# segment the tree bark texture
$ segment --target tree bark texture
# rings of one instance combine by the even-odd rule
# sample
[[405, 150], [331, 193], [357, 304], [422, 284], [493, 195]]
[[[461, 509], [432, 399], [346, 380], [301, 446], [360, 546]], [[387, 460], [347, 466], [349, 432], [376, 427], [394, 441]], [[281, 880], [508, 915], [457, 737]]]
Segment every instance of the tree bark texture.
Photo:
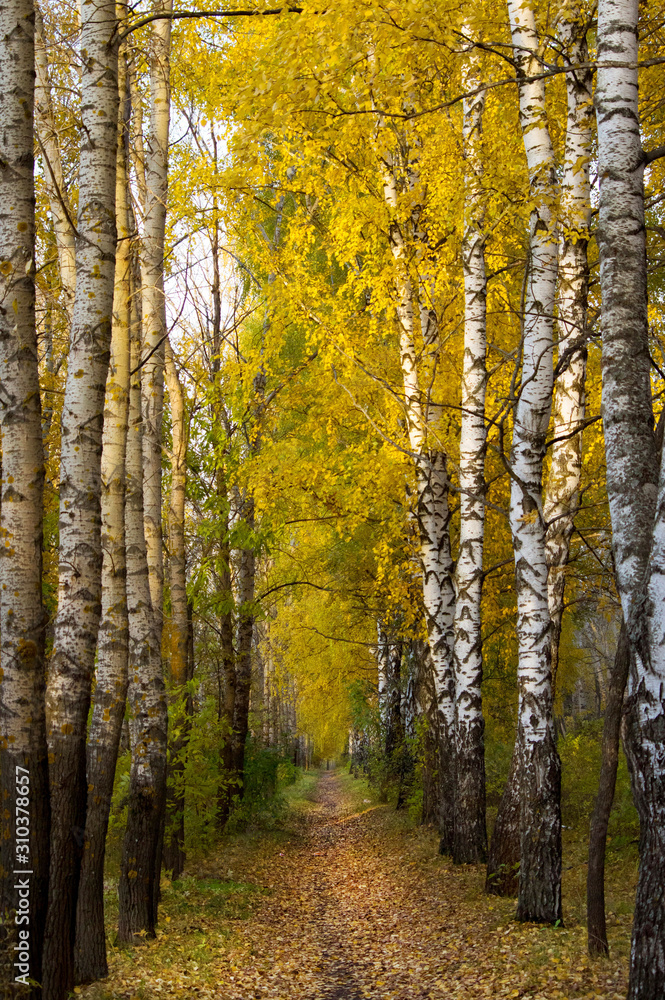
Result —
[[614, 797], [619, 756], [619, 747], [623, 702], [630, 661], [630, 653], [625, 626], [622, 625], [610, 679], [604, 719], [601, 755], [601, 766], [598, 789], [590, 824], [587, 884], [587, 916], [588, 948], [590, 955], [609, 954], [605, 915], [605, 859], [608, 825]]
[[489, 845], [485, 889], [487, 893], [500, 896], [517, 896], [519, 886], [520, 852], [520, 758], [518, 741], [516, 742], [512, 757], [510, 770], [499, 805], [498, 811]]
[[[144, 511], [152, 606], [161, 635], [164, 576], [162, 542], [162, 437], [165, 349], [167, 331], [164, 289], [164, 252], [168, 179], [168, 144], [170, 113], [170, 67], [171, 21], [167, 19], [152, 22], [149, 48], [151, 117], [145, 152], [145, 195], [141, 260], [143, 316], [142, 339], [143, 366], [141, 372], [144, 428], [143, 435], [144, 463]], [[169, 13], [172, 8], [171, 0], [157, 0], [154, 10]]]
[[47, 694], [50, 793], [52, 814], [49, 900], [44, 945], [43, 1000], [60, 1000], [73, 985], [76, 905], [86, 806], [86, 728], [101, 606], [101, 455], [103, 414], [112, 325], [116, 233], [115, 212], [116, 143], [118, 112], [117, 46], [114, 41], [116, 16], [114, 0], [91, 0], [82, 5], [80, 44], [83, 57], [81, 82], [83, 127], [80, 157], [76, 258], [76, 287], [70, 335], [67, 376], [61, 426], [58, 607]]
[[[582, 429], [585, 413], [585, 392], [587, 325], [588, 269], [587, 252], [591, 214], [589, 168], [592, 151], [593, 106], [592, 97], [592, 72], [590, 68], [566, 73], [568, 108], [564, 159], [561, 186], [558, 310], [558, 376], [554, 403], [551, 462], [543, 514], [547, 523], [546, 550], [548, 569], [548, 600], [551, 622], [552, 687], [555, 687], [564, 602], [565, 578], [575, 517], [578, 507], [582, 460]], [[558, 32], [569, 65], [588, 63], [585, 16], [579, 1], [575, 0], [567, 7]]]
[[[4, 996], [39, 996], [41, 989], [15, 984], [15, 975], [24, 971], [38, 983], [42, 977], [42, 950], [49, 872], [49, 809], [46, 728], [44, 709], [44, 642], [45, 618], [42, 603], [42, 534], [44, 467], [35, 311], [35, 241], [33, 159], [34, 60], [34, 9], [32, 0], [11, 0], [0, 7], [0, 296], [0, 428], [2, 445], [0, 599], [0, 946], [0, 988]], [[13, 919], [20, 906], [16, 878], [25, 878], [30, 890], [30, 941], [28, 969], [15, 969], [19, 928]], [[29, 815], [29, 837], [19, 821]], [[31, 873], [16, 877], [15, 869]]]
[[118, 226], [110, 368], [107, 378], [101, 465], [102, 493], [102, 613], [97, 642], [97, 665], [92, 715], [87, 742], [87, 788], [88, 794], [84, 846], [79, 887], [75, 952], [75, 977], [77, 982], [91, 982], [108, 976], [105, 938], [103, 884], [106, 837], [128, 685], [128, 626], [125, 528], [126, 456], [130, 367], [131, 269], [127, 152], [129, 109], [126, 92], [126, 68], [123, 54], [119, 60], [118, 75], [120, 110], [117, 145], [116, 218]]
[[[482, 655], [481, 612], [485, 507], [485, 396], [487, 379], [486, 362], [486, 281], [483, 226], [485, 211], [481, 154], [484, 93], [464, 100], [463, 137], [466, 162], [465, 225], [462, 246], [465, 298], [464, 342], [459, 472], [460, 494], [460, 529], [459, 550], [455, 574], [456, 597], [454, 625], [455, 729], [456, 748], [453, 859], [456, 863], [485, 862], [487, 852], [484, 745], [484, 720], [482, 708]], [[464, 90], [474, 90], [480, 83], [479, 66], [474, 61], [465, 75]]]
[[521, 858], [517, 915], [520, 920], [554, 923], [561, 919], [561, 852], [560, 767], [554, 731], [550, 655], [551, 651], [544, 522], [542, 508], [542, 473], [553, 386], [553, 319], [557, 266], [554, 205], [556, 193], [555, 160], [547, 123], [544, 80], [527, 80], [539, 71], [538, 40], [533, 10], [519, 0], [509, 0], [508, 6], [517, 70], [521, 123], [533, 204], [530, 239], [530, 262], [526, 285], [521, 388], [515, 412], [511, 458], [510, 521], [515, 555], [517, 607], [519, 711], [517, 740], [520, 756], [520, 830]]
[[169, 578], [171, 613], [169, 625], [171, 699], [173, 707], [173, 725], [171, 732], [169, 751], [170, 786], [167, 791], [166, 833], [163, 860], [165, 869], [176, 879], [183, 873], [185, 860], [184, 847], [184, 773], [188, 734], [186, 707], [187, 699], [189, 628], [186, 582], [185, 521], [187, 430], [184, 395], [170, 343], [165, 341], [166, 379], [170, 402], [172, 429], [171, 474], [171, 488], [169, 508]]
[[663, 845], [665, 841], [665, 678], [663, 597], [665, 590], [665, 478], [661, 469], [659, 488], [650, 383], [644, 215], [644, 153], [641, 147], [638, 100], [638, 0], [601, 0], [598, 12], [598, 68], [596, 98], [598, 132], [600, 195], [598, 235], [602, 300], [603, 383], [602, 406], [607, 467], [607, 486], [611, 517], [616, 578], [632, 654], [627, 691], [625, 748], [631, 773], [633, 793], [641, 824], [640, 865], [634, 917], [628, 997], [632, 1000], [655, 1000], [665, 992], [665, 898], [662, 891]]
[[166, 694], [162, 675], [160, 645], [151, 602], [143, 504], [143, 460], [140, 374], [136, 371], [140, 356], [140, 313], [138, 309], [139, 283], [136, 279], [134, 286], [131, 335], [131, 371], [128, 430], [126, 469], [127, 480], [125, 517], [129, 632], [129, 684], [128, 695], [132, 756], [127, 824], [125, 834], [119, 886], [119, 913], [118, 936], [121, 941], [139, 943], [144, 936], [153, 937], [156, 920], [156, 886], [160, 874], [157, 865], [158, 847], [165, 800], [167, 722]]

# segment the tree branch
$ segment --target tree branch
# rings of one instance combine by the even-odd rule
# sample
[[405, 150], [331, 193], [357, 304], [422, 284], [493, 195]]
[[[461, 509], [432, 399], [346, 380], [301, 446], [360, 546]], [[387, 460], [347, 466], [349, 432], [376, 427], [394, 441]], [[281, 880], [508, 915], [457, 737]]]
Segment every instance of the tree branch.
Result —
[[206, 17], [215, 18], [240, 16], [244, 17], [277, 15], [283, 13], [303, 13], [303, 7], [288, 6], [273, 9], [263, 10], [210, 10], [188, 11], [161, 12], [145, 16], [141, 18], [118, 35], [118, 41], [121, 42], [133, 32], [150, 23], [157, 20], [173, 20]]

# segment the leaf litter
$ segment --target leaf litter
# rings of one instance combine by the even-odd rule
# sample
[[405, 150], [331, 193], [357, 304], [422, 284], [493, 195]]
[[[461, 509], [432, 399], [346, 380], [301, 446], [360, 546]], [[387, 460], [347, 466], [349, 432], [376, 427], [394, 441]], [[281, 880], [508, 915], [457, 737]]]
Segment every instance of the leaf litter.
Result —
[[586, 932], [581, 922], [558, 928], [519, 924], [514, 919], [515, 901], [483, 895], [484, 870], [479, 866], [453, 866], [448, 859], [437, 856], [435, 832], [424, 828], [413, 829], [387, 806], [371, 806], [349, 815], [342, 779], [334, 772], [321, 774], [311, 803], [299, 816], [293, 829], [276, 842], [275, 836], [247, 837], [223, 842], [220, 848], [173, 887], [164, 880], [161, 922], [157, 938], [136, 949], [109, 947], [110, 978], [76, 991], [86, 1000], [145, 1000], [175, 996], [214, 1000], [474, 1000], [490, 997], [536, 1000], [617, 1000], [626, 996], [629, 925], [615, 929], [611, 958], [590, 960], [586, 953]]

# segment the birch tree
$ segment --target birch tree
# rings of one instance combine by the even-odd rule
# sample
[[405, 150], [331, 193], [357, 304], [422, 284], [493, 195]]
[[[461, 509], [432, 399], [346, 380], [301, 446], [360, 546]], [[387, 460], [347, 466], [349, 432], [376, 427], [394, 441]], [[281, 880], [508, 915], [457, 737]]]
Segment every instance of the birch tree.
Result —
[[132, 258], [128, 190], [127, 150], [129, 114], [125, 57], [120, 58], [118, 76], [120, 107], [117, 147], [116, 193], [115, 201], [118, 242], [116, 257], [110, 368], [107, 378], [101, 465], [102, 495], [102, 613], [97, 642], [97, 662], [93, 708], [87, 743], [87, 806], [84, 847], [79, 889], [75, 951], [75, 974], [78, 982], [94, 981], [108, 976], [103, 889], [105, 848], [118, 751], [125, 710], [128, 679], [128, 626], [125, 527], [126, 457], [130, 361], [131, 283]]
[[598, 12], [598, 68], [596, 94], [600, 191], [598, 234], [602, 301], [602, 408], [616, 580], [631, 650], [627, 692], [627, 730], [625, 744], [630, 764], [633, 794], [640, 818], [640, 865], [633, 928], [628, 997], [632, 1000], [656, 1000], [665, 990], [665, 901], [662, 891], [665, 832], [665, 696], [663, 559], [665, 546], [665, 477], [662, 462], [659, 481], [651, 396], [648, 332], [644, 198], [644, 166], [664, 150], [645, 155], [641, 145], [638, 99], [638, 0], [601, 0]]
[[[42, 949], [49, 870], [48, 840], [49, 824], [46, 728], [44, 709], [44, 640], [45, 618], [42, 603], [42, 543], [44, 470], [35, 311], [35, 238], [33, 152], [34, 71], [34, 8], [32, 0], [12, 0], [0, 7], [0, 298], [0, 430], [2, 447], [0, 597], [0, 789], [3, 804], [0, 821], [0, 979], [3, 995], [13, 995], [16, 989], [36, 997], [41, 991], [24, 980], [26, 989], [13, 983], [16, 975], [25, 972], [38, 984], [42, 977]], [[30, 959], [27, 971], [14, 967], [18, 935], [12, 914], [18, 910], [15, 869], [25, 869], [30, 891]], [[17, 821], [18, 809], [29, 810], [29, 837]]]
[[176, 879], [182, 873], [184, 866], [184, 754], [186, 750], [188, 725], [186, 716], [187, 696], [189, 628], [186, 581], [185, 522], [187, 435], [187, 419], [184, 394], [169, 339], [165, 343], [165, 371], [170, 403], [172, 431], [171, 468], [171, 487], [169, 503], [169, 576], [171, 613], [169, 625], [170, 651], [170, 678], [175, 715], [176, 734], [172, 735], [169, 748], [170, 770], [173, 786], [167, 794], [167, 823], [171, 823], [164, 849], [164, 866]]
[[126, 460], [126, 499], [125, 520], [129, 638], [129, 675], [128, 700], [132, 754], [127, 816], [118, 892], [119, 900], [118, 936], [121, 941], [138, 944], [147, 937], [154, 937], [157, 912], [157, 888], [159, 883], [158, 848], [165, 796], [167, 727], [166, 722], [167, 705], [161, 665], [161, 652], [151, 599], [144, 513], [144, 473], [143, 462], [140, 360], [141, 354], [141, 284], [135, 259], [133, 269], [129, 406]]
[[86, 728], [101, 606], [101, 450], [105, 387], [109, 358], [114, 289], [116, 141], [118, 100], [116, 24], [115, 2], [90, 0], [82, 5], [80, 44], [85, 56], [81, 80], [82, 141], [80, 158], [76, 256], [76, 287], [71, 326], [67, 375], [61, 429], [58, 608], [47, 695], [50, 791], [52, 812], [49, 902], [44, 945], [43, 995], [48, 1000], [59, 1000], [73, 985], [73, 948], [81, 850], [86, 808]]
[[[487, 845], [485, 813], [484, 725], [481, 688], [482, 676], [481, 605], [483, 573], [485, 466], [486, 315], [485, 237], [483, 232], [485, 201], [482, 185], [482, 121], [485, 94], [481, 93], [464, 101], [463, 135], [466, 170], [464, 237], [462, 246], [465, 300], [459, 475], [460, 491], [460, 528], [459, 551], [455, 573], [456, 597], [454, 626], [455, 723], [456, 727], [455, 812], [453, 858], [457, 863], [473, 863], [485, 860]], [[464, 76], [464, 89], [471, 92], [481, 84], [478, 62], [472, 61]]]
[[[566, 72], [567, 100], [567, 117], [565, 150], [561, 182], [560, 215], [560, 247], [558, 277], [558, 372], [553, 416], [551, 466], [548, 478], [544, 514], [547, 523], [546, 550], [548, 569], [548, 601], [551, 620], [552, 686], [556, 683], [565, 588], [565, 575], [579, 494], [582, 466], [582, 430], [585, 412], [585, 396], [588, 272], [587, 251], [591, 213], [589, 167], [592, 149], [593, 108], [592, 97], [592, 72], [589, 67]], [[582, 6], [575, 0], [564, 11], [558, 32], [568, 66], [584, 66], [588, 62], [587, 27]]]
[[540, 70], [539, 43], [533, 10], [519, 0], [509, 0], [508, 6], [518, 83], [521, 125], [528, 167], [532, 208], [529, 251], [530, 263], [526, 287], [523, 327], [522, 375], [519, 398], [515, 409], [511, 460], [510, 522], [515, 556], [517, 608], [519, 711], [517, 737], [520, 756], [520, 859], [518, 919], [553, 923], [561, 919], [561, 855], [560, 764], [556, 748], [553, 720], [545, 528], [542, 509], [542, 472], [553, 385], [553, 318], [557, 265], [554, 204], [556, 193], [556, 169], [546, 114], [544, 81], [531, 79]]
[[[143, 195], [143, 226], [141, 256], [141, 360], [135, 366], [141, 375], [141, 398], [143, 466], [143, 516], [151, 602], [145, 604], [145, 595], [136, 596], [143, 616], [149, 607], [153, 618], [150, 641], [142, 629], [140, 649], [137, 645], [137, 670], [132, 674], [131, 663], [129, 695], [135, 735], [132, 751], [132, 766], [128, 823], [124, 841], [119, 932], [123, 940], [131, 940], [142, 931], [154, 936], [163, 842], [165, 805], [167, 709], [161, 664], [164, 582], [162, 535], [162, 438], [165, 348], [167, 336], [164, 288], [164, 255], [168, 174], [168, 143], [170, 112], [170, 52], [171, 22], [169, 18], [152, 21], [149, 50], [151, 116], [145, 151], [134, 158], [139, 190]], [[155, 13], [171, 11], [168, 1], [156, 4]], [[148, 885], [155, 898], [149, 904], [143, 894]], [[154, 850], [153, 860], [147, 855]]]
[[406, 241], [399, 222], [399, 192], [393, 157], [383, 165], [383, 195], [390, 213], [389, 240], [395, 266], [396, 308], [399, 326], [400, 359], [409, 442], [415, 466], [417, 497], [416, 519], [418, 523], [423, 582], [423, 593], [429, 642], [432, 654], [438, 715], [438, 773], [441, 844], [441, 853], [450, 853], [453, 844], [454, 805], [454, 678], [452, 660], [455, 594], [452, 579], [453, 569], [449, 530], [449, 481], [446, 455], [427, 435], [428, 424], [434, 427], [440, 414], [432, 404], [424, 411], [419, 379], [414, 316], [419, 314], [418, 301], [410, 274]]
[[[165, 19], [152, 22], [149, 49], [150, 83], [150, 125], [144, 151], [144, 176], [140, 177], [145, 194], [141, 261], [143, 316], [142, 393], [144, 468], [144, 511], [152, 604], [161, 636], [164, 577], [162, 539], [162, 435], [166, 325], [164, 286], [164, 249], [168, 179], [168, 146], [170, 111], [170, 55], [171, 19]], [[154, 12], [170, 13], [172, 7], [171, 0], [157, 1]]]

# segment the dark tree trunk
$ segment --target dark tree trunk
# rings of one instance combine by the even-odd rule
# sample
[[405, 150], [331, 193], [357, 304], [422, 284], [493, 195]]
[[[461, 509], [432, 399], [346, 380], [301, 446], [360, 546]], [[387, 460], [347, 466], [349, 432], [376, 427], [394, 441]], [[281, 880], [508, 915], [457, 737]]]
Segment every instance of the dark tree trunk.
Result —
[[422, 770], [423, 800], [421, 820], [423, 824], [433, 824], [440, 825], [441, 805], [441, 784], [439, 778], [439, 723], [434, 678], [433, 663], [429, 646], [423, 642], [414, 643], [412, 666], [414, 677], [415, 699], [420, 714], [425, 718], [426, 726], [423, 737], [422, 754]]
[[246, 741], [248, 732], [248, 722], [251, 682], [251, 638], [253, 626], [253, 615], [241, 613], [238, 631], [238, 664], [234, 713], [233, 740], [233, 771], [237, 785], [237, 794], [241, 799], [244, 794], [244, 770]]
[[[179, 734], [171, 743], [167, 765], [166, 820], [167, 829], [163, 849], [162, 863], [165, 871], [169, 873], [172, 881], [179, 879], [184, 869], [185, 859], [184, 840], [184, 763], [182, 756], [184, 745], [184, 734]], [[185, 720], [173, 720], [176, 725], [186, 725]]]
[[[665, 713], [662, 701], [651, 694], [651, 705], [644, 696], [645, 683], [630, 693], [630, 684], [635, 685], [631, 676], [626, 702], [624, 746], [630, 771], [633, 797], [640, 819], [639, 873], [633, 922], [629, 983], [627, 1000], [661, 1000], [665, 995], [665, 822], [665, 773], [662, 762], [665, 739]], [[636, 645], [644, 661], [647, 655], [643, 638]], [[635, 670], [635, 653], [633, 649], [629, 671]], [[654, 660], [660, 654], [651, 650], [651, 655]], [[648, 708], [654, 714], [645, 718]]]
[[665, 882], [665, 855], [663, 851], [663, 835], [662, 804], [665, 800], [665, 789], [661, 776], [658, 782], [654, 781], [650, 790], [661, 804], [661, 816], [657, 822], [653, 822], [653, 811], [638, 799], [641, 825], [639, 878], [635, 906], [631, 952], [629, 989], [627, 1000], [661, 1000], [665, 994], [665, 898], [663, 890]]
[[119, 916], [118, 937], [121, 942], [140, 944], [146, 938], [154, 938], [156, 919], [155, 899], [156, 859], [162, 811], [161, 803], [155, 800], [153, 775], [143, 776], [136, 767], [130, 785], [130, 800], [124, 844], [119, 891]]
[[487, 857], [486, 812], [484, 747], [484, 719], [480, 712], [473, 725], [458, 729], [456, 753], [456, 783], [453, 852], [453, 861], [458, 864], [471, 863], [484, 863]]
[[432, 728], [428, 728], [424, 736], [423, 757], [423, 794], [422, 823], [439, 825], [440, 809], [440, 797], [438, 743], [437, 734]]
[[521, 736], [520, 813], [520, 863], [517, 920], [556, 924], [562, 920], [561, 891], [561, 821], [560, 802], [561, 766], [552, 731], [549, 737], [531, 743]]
[[[58, 825], [51, 823], [50, 858], [57, 858], [57, 863], [50, 862], [48, 915], [44, 938], [44, 969], [48, 1000], [61, 1000], [73, 986], [76, 909], [86, 816], [86, 758], [84, 737], [72, 742], [52, 736], [49, 740], [49, 755], [53, 754], [57, 762], [57, 770], [52, 764], [49, 770], [51, 797], [51, 816], [58, 816]], [[80, 718], [87, 718], [90, 702], [90, 697], [79, 703]], [[76, 795], [71, 794], [71, 787], [76, 788]]]
[[439, 853], [443, 855], [452, 855], [454, 842], [454, 823], [455, 815], [454, 792], [456, 779], [455, 774], [456, 769], [454, 733], [449, 731], [442, 719], [439, 728], [438, 763], [439, 805]]
[[[193, 709], [193, 700], [188, 690], [182, 693], [182, 700], [179, 736], [172, 743], [172, 757], [169, 763], [170, 772], [167, 776], [167, 795], [166, 814], [169, 821], [168, 837], [164, 842], [163, 863], [164, 869], [171, 873], [172, 880], [176, 880], [183, 874], [186, 858], [184, 846], [185, 842], [184, 814], [185, 810], [185, 768], [187, 748], [191, 732]], [[192, 605], [189, 601], [187, 607], [188, 629], [186, 682], [192, 681], [194, 674], [194, 647]]]
[[217, 796], [217, 821], [220, 832], [224, 829], [229, 816], [232, 796], [236, 786], [233, 780], [234, 766], [234, 750], [233, 737], [237, 681], [233, 631], [232, 592], [230, 568], [230, 556], [228, 536], [228, 502], [224, 478], [220, 469], [218, 474], [217, 487], [221, 506], [226, 513], [224, 522], [221, 527], [222, 535], [219, 557], [220, 563], [218, 576], [220, 593], [226, 598], [227, 608], [220, 616], [220, 641], [224, 679], [224, 702], [220, 709], [226, 724], [221, 751], [222, 773]]
[[[252, 548], [241, 549], [239, 577], [239, 600], [237, 646], [237, 663], [232, 747], [233, 751], [233, 772], [236, 783], [238, 798], [243, 799], [245, 788], [244, 774], [245, 756], [245, 748], [248, 731], [248, 722], [251, 686], [251, 652], [254, 623], [254, 609], [255, 555]], [[254, 526], [254, 505], [252, 496], [245, 500], [245, 521], [251, 530]]]
[[520, 808], [519, 777], [520, 773], [518, 744], [516, 743], [513, 753], [510, 770], [500, 803], [489, 847], [485, 891], [490, 894], [501, 896], [517, 896], [518, 890], [520, 859]]
[[619, 754], [619, 746], [623, 699], [629, 670], [630, 656], [625, 627], [622, 623], [612, 672], [610, 676], [604, 722], [601, 757], [601, 766], [598, 790], [590, 825], [587, 885], [587, 912], [588, 950], [591, 955], [602, 954], [607, 955], [609, 951], [606, 931], [604, 890], [606, 841], [609, 821], [614, 796]]
[[104, 696], [95, 699], [94, 713], [102, 716], [105, 711], [110, 738], [88, 747], [87, 781], [89, 791], [85, 830], [85, 847], [81, 870], [77, 905], [75, 950], [74, 957], [76, 983], [91, 983], [108, 975], [104, 918], [103, 880], [106, 839], [126, 694], [126, 677], [121, 691], [105, 692]]
[[[140, 382], [137, 370], [139, 356], [139, 297], [135, 292], [133, 299], [134, 306], [131, 365], [134, 373], [130, 387], [130, 405], [127, 456], [126, 530], [129, 631], [129, 696], [132, 761], [130, 775], [128, 818], [125, 834], [118, 893], [119, 903], [118, 937], [120, 941], [139, 944], [146, 937], [154, 937], [161, 858], [160, 839], [164, 814], [165, 794], [167, 730], [167, 708], [157, 630], [150, 597], [143, 511], [144, 482], [141, 449], [142, 424], [140, 400]], [[141, 288], [138, 281], [133, 288]]]
[[116, 728], [117, 738], [112, 746], [106, 743], [98, 749], [89, 747], [87, 776], [90, 790], [88, 795], [89, 805], [94, 801], [94, 808], [89, 808], [86, 816], [85, 839], [85, 851], [81, 869], [77, 907], [77, 926], [74, 958], [75, 968], [75, 982], [88, 983], [107, 977], [108, 973], [104, 919], [103, 882], [105, 848], [120, 733], [119, 724]]
[[[235, 787], [233, 779], [233, 729], [235, 717], [236, 691], [236, 675], [235, 652], [233, 646], [233, 616], [230, 609], [221, 616], [220, 624], [222, 660], [222, 666], [224, 673], [224, 701], [222, 712], [226, 724], [221, 753], [222, 774], [217, 795], [217, 824], [220, 832], [225, 828], [231, 809], [231, 800]], [[229, 604], [231, 600], [231, 576], [227, 562], [224, 576], [225, 586], [224, 591], [228, 596]], [[229, 556], [227, 545], [225, 554], [222, 558], [228, 560]]]

